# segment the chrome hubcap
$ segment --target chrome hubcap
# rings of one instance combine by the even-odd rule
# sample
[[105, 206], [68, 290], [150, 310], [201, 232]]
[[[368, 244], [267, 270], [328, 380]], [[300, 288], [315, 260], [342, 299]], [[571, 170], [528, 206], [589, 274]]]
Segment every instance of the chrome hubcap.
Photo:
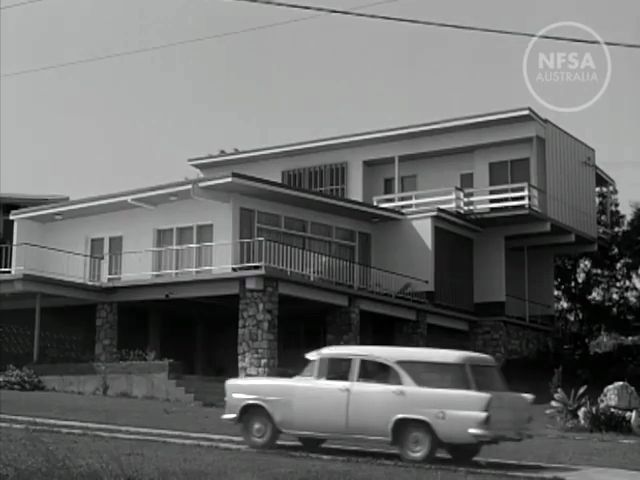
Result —
[[251, 432], [253, 437], [258, 438], [263, 438], [266, 434], [268, 429], [267, 427], [263, 422], [259, 421], [255, 421], [252, 426]]
[[425, 434], [417, 432], [413, 432], [408, 439], [407, 446], [410, 453], [417, 456], [421, 455], [428, 450], [430, 443], [429, 439]]

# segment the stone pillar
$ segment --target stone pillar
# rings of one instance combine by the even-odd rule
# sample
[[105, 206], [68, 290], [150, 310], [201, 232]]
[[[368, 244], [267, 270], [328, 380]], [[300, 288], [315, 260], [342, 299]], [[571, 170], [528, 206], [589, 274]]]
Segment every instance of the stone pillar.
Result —
[[239, 376], [252, 375], [264, 376], [273, 374], [277, 367], [278, 339], [278, 306], [279, 298], [277, 281], [271, 279], [259, 277], [260, 278], [251, 278], [241, 281], [239, 297], [239, 315], [237, 344], [238, 352], [238, 368]]
[[95, 362], [113, 362], [118, 360], [118, 307], [117, 303], [101, 303], [96, 306], [96, 329], [95, 352]]
[[352, 299], [349, 306], [336, 308], [329, 312], [326, 319], [326, 341], [327, 345], [356, 345], [360, 343], [360, 309], [356, 302]]
[[427, 347], [427, 313], [419, 310], [416, 314], [416, 320], [396, 320], [395, 325], [395, 344], [397, 345], [417, 347]]

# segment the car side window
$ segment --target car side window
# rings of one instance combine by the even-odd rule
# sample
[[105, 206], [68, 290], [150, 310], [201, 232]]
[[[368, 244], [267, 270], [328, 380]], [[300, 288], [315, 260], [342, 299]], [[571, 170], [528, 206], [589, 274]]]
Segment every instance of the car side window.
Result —
[[358, 376], [358, 382], [369, 383], [374, 383], [396, 385], [403, 384], [397, 371], [388, 365], [380, 362], [368, 360], [361, 360]]
[[351, 358], [320, 358], [320, 362], [318, 375], [318, 379], [322, 379], [338, 381], [348, 381], [351, 365]]

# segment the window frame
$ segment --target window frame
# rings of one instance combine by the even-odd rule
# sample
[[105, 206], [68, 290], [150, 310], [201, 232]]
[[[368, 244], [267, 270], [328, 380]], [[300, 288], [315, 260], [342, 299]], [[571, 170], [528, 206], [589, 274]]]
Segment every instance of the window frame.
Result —
[[[211, 248], [211, 257], [214, 258], [213, 246], [215, 243], [215, 222], [213, 220], [184, 224], [158, 226], [153, 228], [152, 261], [152, 268], [153, 276], [164, 276], [195, 275], [205, 269], [204, 265], [200, 266], [197, 265], [198, 257], [198, 252], [207, 246]], [[182, 270], [178, 270], [179, 248], [187, 245], [193, 245], [193, 251], [190, 256], [193, 267]], [[191, 228], [193, 243], [181, 245], [177, 245], [178, 234], [178, 230]], [[211, 242], [206, 242], [201, 244], [197, 243], [198, 227], [211, 226]], [[172, 244], [167, 246], [158, 246], [158, 235], [160, 231], [172, 231]], [[170, 253], [168, 263], [171, 268], [168, 271], [166, 268], [160, 269], [160, 265], [163, 260], [162, 254], [166, 253], [164, 249], [168, 249]], [[214, 268], [214, 264], [206, 267]]]
[[[346, 355], [326, 355], [318, 358], [318, 362], [316, 366], [316, 374], [315, 376], [316, 380], [328, 382], [348, 382], [352, 383], [354, 378], [356, 362], [356, 358], [352, 356]], [[334, 379], [325, 378], [328, 371], [328, 362], [331, 360], [346, 360], [350, 362], [348, 375], [346, 380]], [[320, 376], [323, 366], [323, 361], [327, 364], [325, 376], [323, 377]]]
[[[121, 280], [123, 270], [124, 246], [124, 235], [120, 232], [110, 232], [108, 233], [93, 234], [87, 237], [87, 256], [88, 262], [86, 275], [89, 281], [97, 282], [101, 282], [106, 273], [106, 282]], [[93, 240], [102, 240], [102, 251], [99, 262], [93, 255], [91, 248]], [[111, 254], [111, 245], [112, 239], [120, 239], [121, 245], [119, 254]], [[112, 257], [117, 257], [118, 259], [114, 265], [112, 262]], [[118, 273], [112, 274], [112, 266]], [[101, 264], [106, 259], [106, 266]]]
[[[443, 362], [419, 360], [398, 360], [397, 365], [417, 387], [438, 390], [448, 390], [471, 391], [475, 390], [475, 385], [467, 363], [465, 362]], [[466, 385], [466, 388], [422, 385], [416, 381], [403, 364], [407, 364], [408, 363], [413, 363], [434, 365], [443, 366], [456, 366], [462, 369], [464, 373]]]
[[[357, 384], [376, 385], [384, 385], [392, 387], [405, 386], [405, 380], [403, 375], [399, 368], [393, 363], [384, 361], [380, 359], [374, 358], [359, 358], [357, 364], [354, 374], [353, 382]], [[360, 375], [362, 370], [362, 366], [363, 362], [368, 362], [377, 363], [385, 366], [391, 369], [396, 375], [399, 383], [378, 382], [372, 381], [360, 381]]]

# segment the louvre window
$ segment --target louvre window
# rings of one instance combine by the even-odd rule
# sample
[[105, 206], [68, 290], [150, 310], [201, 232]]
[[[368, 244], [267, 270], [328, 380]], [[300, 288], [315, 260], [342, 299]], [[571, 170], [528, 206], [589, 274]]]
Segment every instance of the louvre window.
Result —
[[288, 170], [282, 171], [282, 183], [294, 188], [303, 189], [341, 198], [347, 197], [347, 163], [336, 163]]

